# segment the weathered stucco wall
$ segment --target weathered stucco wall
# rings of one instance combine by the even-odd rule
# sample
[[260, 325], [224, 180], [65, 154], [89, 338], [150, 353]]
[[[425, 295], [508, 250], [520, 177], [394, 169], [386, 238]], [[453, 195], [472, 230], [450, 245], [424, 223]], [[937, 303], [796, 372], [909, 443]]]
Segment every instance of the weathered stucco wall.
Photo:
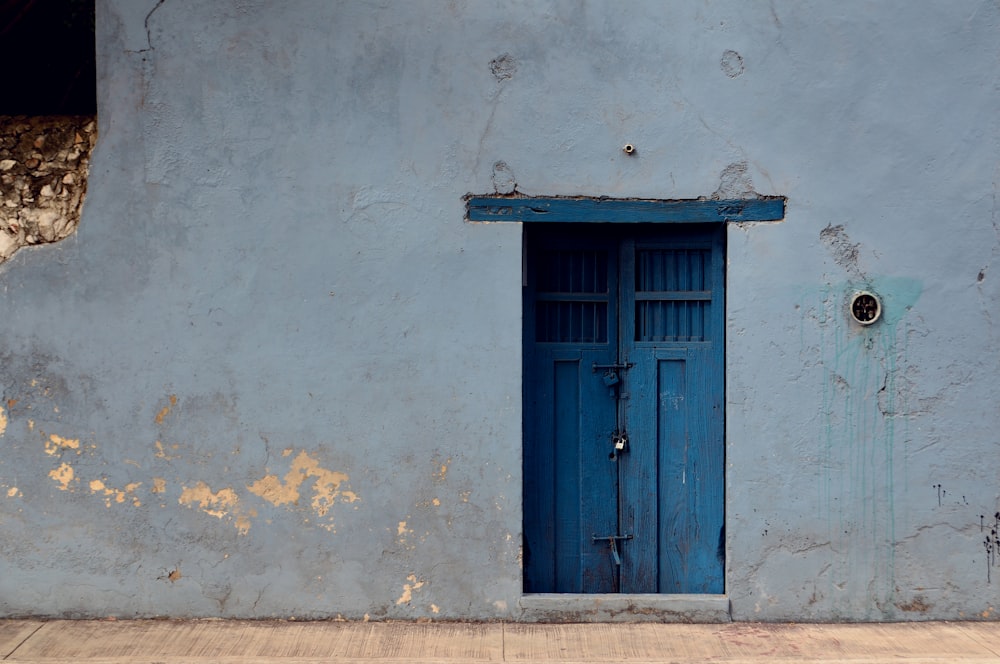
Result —
[[[999, 585], [986, 543], [1000, 506], [993, 385], [999, 368], [993, 317], [998, 297], [1000, 144], [996, 3], [772, 2], [529, 3], [227, 2], [99, 0], [97, 23], [100, 133], [80, 230], [58, 244], [21, 250], [0, 269], [0, 612], [6, 615], [520, 619], [521, 227], [463, 222], [463, 194], [517, 191], [530, 194], [674, 198], [763, 194], [789, 197], [785, 221], [729, 228], [727, 293], [727, 590], [734, 620], [994, 619]], [[867, 330], [847, 324], [845, 298], [861, 285], [884, 296], [885, 321]]]

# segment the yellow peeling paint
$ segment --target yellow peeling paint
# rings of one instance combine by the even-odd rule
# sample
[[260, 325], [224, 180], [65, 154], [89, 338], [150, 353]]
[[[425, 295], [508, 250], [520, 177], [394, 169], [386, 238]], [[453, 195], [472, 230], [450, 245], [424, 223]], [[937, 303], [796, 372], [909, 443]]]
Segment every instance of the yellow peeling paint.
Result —
[[45, 444], [45, 452], [52, 457], [67, 449], [75, 450], [78, 455], [81, 453], [80, 449], [80, 443], [79, 439], [71, 439], [63, 438], [54, 434], [49, 436], [48, 440]]
[[450, 457], [443, 463], [442, 463], [439, 469], [433, 473], [434, 481], [438, 483], [445, 483], [449, 467], [452, 460]]
[[[141, 482], [131, 483], [127, 484], [124, 490], [117, 489], [107, 486], [103, 480], [93, 480], [89, 482], [90, 492], [96, 494], [104, 494], [106, 507], [110, 507], [112, 503], [120, 504], [124, 503], [128, 494], [133, 494], [138, 487], [141, 486]], [[133, 505], [137, 507], [141, 506], [141, 502], [133, 496], [132, 501]]]
[[178, 502], [186, 506], [199, 509], [206, 514], [220, 519], [227, 518], [231, 519], [239, 532], [244, 536], [249, 531], [251, 524], [250, 518], [258, 516], [254, 509], [245, 510], [240, 506], [238, 495], [230, 488], [224, 488], [214, 493], [204, 481], [200, 481], [193, 487], [184, 487]]
[[412, 593], [425, 585], [425, 581], [421, 580], [418, 581], [415, 575], [411, 574], [406, 578], [410, 583], [404, 584], [402, 596], [396, 600], [396, 605], [407, 604], [412, 600]]
[[0, 436], [2, 436], [5, 432], [8, 422], [4, 409], [0, 406]]
[[[397, 535], [404, 536], [407, 532], [407, 521], [399, 521], [397, 529]], [[413, 531], [408, 531], [411, 532]]]
[[286, 457], [290, 456], [293, 452], [293, 448], [286, 448], [286, 449], [282, 451], [282, 457]]
[[35, 424], [34, 420], [29, 419], [28, 422], [28, 428], [29, 432], [34, 430], [34, 426]]
[[[171, 460], [178, 459], [178, 456], [170, 456], [166, 453], [163, 445], [161, 441], [155, 441], [155, 446], [157, 450], [155, 454], [156, 458], [167, 460]], [[177, 449], [177, 445], [173, 445], [171, 449]]]
[[240, 514], [235, 517], [234, 523], [238, 531], [242, 535], [246, 535], [251, 527], [250, 517], [258, 515], [255, 510], [250, 510], [248, 514]]
[[[283, 482], [277, 475], [267, 475], [247, 487], [249, 491], [276, 506], [291, 504], [297, 505], [300, 497], [300, 489], [307, 479], [315, 478], [311, 484], [312, 494], [310, 505], [317, 516], [325, 517], [336, 502], [353, 503], [361, 499], [355, 493], [341, 487], [350, 480], [347, 474], [322, 468], [317, 460], [311, 457], [303, 450], [292, 460], [290, 470], [285, 474]], [[332, 530], [332, 524], [323, 524], [327, 529]], [[282, 456], [291, 456], [290, 452]]]
[[163, 478], [159, 478], [153, 477], [153, 486], [151, 492], [155, 494], [163, 493], [166, 487], [166, 483]]
[[440, 506], [441, 505], [441, 501], [437, 498], [435, 498], [432, 500], [432, 504], [436, 507]]
[[62, 463], [58, 468], [49, 472], [49, 477], [59, 484], [59, 488], [64, 491], [68, 490], [70, 484], [74, 479], [74, 471], [72, 467], [66, 463]]
[[438, 614], [440, 610], [439, 607], [434, 604], [431, 604], [430, 607], [432, 611], [434, 614]]
[[155, 417], [155, 422], [157, 425], [161, 425], [166, 417], [177, 403], [177, 399], [176, 395], [169, 395], [168, 400], [169, 400], [169, 404], [165, 406], [159, 411]]
[[212, 492], [210, 487], [204, 481], [199, 481], [193, 488], [184, 487], [179, 500], [180, 504], [192, 507], [196, 502], [198, 508], [207, 514], [221, 519], [226, 516], [229, 512], [238, 502], [238, 495], [230, 488], [221, 489], [217, 492]]
[[17, 487], [10, 487], [7, 492], [7, 496], [10, 498], [17, 497], [22, 495]]

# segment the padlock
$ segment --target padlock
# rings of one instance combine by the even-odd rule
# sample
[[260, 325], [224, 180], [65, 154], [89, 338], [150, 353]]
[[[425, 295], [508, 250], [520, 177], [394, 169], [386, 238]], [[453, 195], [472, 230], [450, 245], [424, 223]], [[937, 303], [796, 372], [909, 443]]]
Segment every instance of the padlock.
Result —
[[604, 374], [602, 378], [603, 381], [606, 386], [611, 387], [620, 383], [620, 379], [615, 371], [608, 370]]

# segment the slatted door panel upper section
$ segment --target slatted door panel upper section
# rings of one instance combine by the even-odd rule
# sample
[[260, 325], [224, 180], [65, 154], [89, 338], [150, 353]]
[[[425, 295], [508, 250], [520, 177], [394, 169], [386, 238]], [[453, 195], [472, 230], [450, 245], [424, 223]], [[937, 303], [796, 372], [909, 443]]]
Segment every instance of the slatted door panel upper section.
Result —
[[609, 275], [608, 251], [591, 249], [573, 249], [569, 250], [543, 250], [539, 256], [536, 289], [535, 324], [536, 342], [574, 343], [608, 343]]
[[711, 340], [712, 272], [712, 251], [710, 247], [668, 248], [647, 248], [637, 247], [635, 258], [635, 340], [642, 342], [694, 342]]

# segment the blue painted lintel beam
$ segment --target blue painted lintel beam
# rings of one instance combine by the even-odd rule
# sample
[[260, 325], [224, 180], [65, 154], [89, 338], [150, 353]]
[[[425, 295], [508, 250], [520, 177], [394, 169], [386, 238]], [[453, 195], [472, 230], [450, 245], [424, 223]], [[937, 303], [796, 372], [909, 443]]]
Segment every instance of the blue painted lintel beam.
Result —
[[507, 198], [482, 196], [467, 199], [467, 215], [469, 221], [510, 222], [582, 222], [605, 223], [677, 223], [712, 222], [778, 221], [784, 218], [786, 197], [770, 197], [753, 199], [703, 200], [647, 200], [600, 198]]

